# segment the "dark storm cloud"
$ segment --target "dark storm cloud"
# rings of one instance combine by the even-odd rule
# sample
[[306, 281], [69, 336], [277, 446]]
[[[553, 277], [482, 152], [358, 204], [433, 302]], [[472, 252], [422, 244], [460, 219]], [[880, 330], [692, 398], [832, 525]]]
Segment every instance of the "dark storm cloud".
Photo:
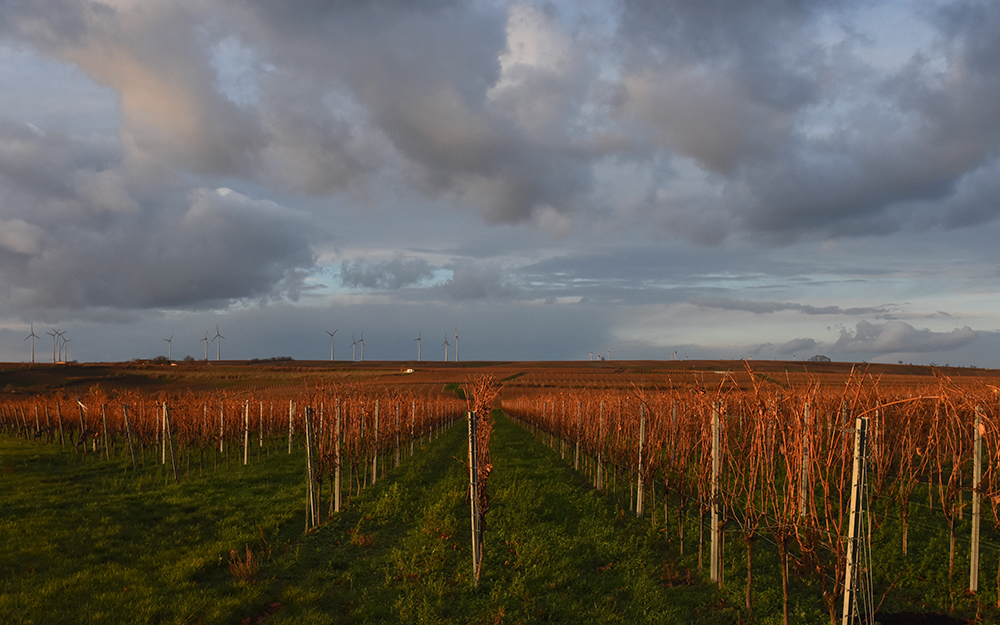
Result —
[[[569, 28], [560, 10], [472, 3], [265, 2], [92, 3], [79, 0], [7, 3], [0, 11], [0, 33], [83, 69], [93, 80], [116, 89], [120, 101], [122, 149], [135, 165], [154, 169], [165, 162], [198, 174], [233, 175], [309, 194], [369, 190], [387, 180], [473, 208], [489, 222], [514, 222], [605, 208], [595, 192], [595, 170], [612, 159], [655, 169], [654, 159], [689, 158], [710, 175], [714, 193], [678, 197], [668, 191], [676, 171], [650, 181], [648, 206], [657, 222], [700, 243], [715, 244], [740, 231], [788, 240], [803, 235], [851, 235], [894, 232], [904, 226], [959, 225], [995, 219], [998, 211], [977, 201], [997, 166], [1000, 120], [993, 105], [1000, 96], [1000, 8], [985, 2], [951, 2], [924, 16], [938, 37], [901, 66], [878, 68], [864, 55], [872, 43], [856, 17], [869, 6], [851, 2], [628, 0], [622, 3], [617, 29], [605, 37], [599, 29]], [[227, 87], [225, 71], [240, 73], [242, 88]]]
[[247, 28], [256, 40], [268, 41], [265, 54], [281, 71], [305, 71], [318, 78], [333, 72], [325, 87], [339, 91], [364, 110], [366, 120], [384, 138], [417, 186], [430, 195], [444, 194], [477, 208], [489, 222], [509, 222], [527, 219], [545, 205], [565, 211], [591, 188], [590, 160], [603, 151], [593, 139], [576, 140], [562, 128], [537, 134], [517, 116], [528, 103], [538, 106], [534, 116], [541, 118], [557, 108], [559, 124], [571, 125], [586, 92], [587, 68], [571, 67], [567, 77], [525, 66], [501, 89], [501, 58], [508, 46], [506, 12], [474, 4], [382, 6], [363, 4], [331, 8], [321, 12], [292, 13], [277, 21], [271, 21], [272, 2], [245, 3], [250, 15]]
[[[567, 55], [569, 62], [549, 69], [515, 62], [503, 81], [500, 57], [508, 51], [508, 11], [471, 3], [283, 3], [248, 1], [228, 4], [188, 2], [109, 6], [76, 0], [54, 0], [42, 3], [17, 3], [0, 10], [4, 32], [66, 62], [76, 63], [98, 82], [119, 92], [125, 146], [137, 160], [164, 159], [201, 173], [230, 174], [261, 179], [306, 193], [321, 193], [367, 186], [378, 172], [400, 166], [425, 194], [445, 196], [475, 208], [490, 222], [521, 222], [548, 206], [563, 214], [584, 201], [592, 186], [592, 160], [616, 150], [606, 139], [580, 130], [582, 111], [597, 72], [595, 61], [580, 48]], [[245, 51], [245, 78], [252, 86], [248, 102], [233, 102], [213, 67], [219, 50]]]
[[76, 198], [80, 187], [95, 183], [93, 179], [121, 163], [121, 155], [116, 145], [108, 139], [79, 137], [62, 132], [44, 132], [30, 125], [0, 120], [0, 195], [7, 199], [0, 215], [24, 215], [36, 213], [40, 207], [30, 198], [43, 198], [50, 201], [70, 201]]
[[624, 112], [650, 125], [666, 148], [690, 156], [712, 171], [732, 175], [741, 164], [776, 157], [792, 138], [795, 112], [820, 98], [824, 56], [819, 45], [812, 41], [817, 29], [812, 18], [821, 11], [805, 3], [764, 0], [750, 2], [678, 0], [663, 2], [638, 0], [625, 2], [621, 25], [621, 42], [628, 52], [625, 65], [629, 73], [624, 82]]
[[396, 257], [389, 261], [374, 263], [359, 260], [352, 262], [346, 261], [341, 264], [340, 273], [341, 283], [346, 286], [373, 289], [397, 290], [403, 287], [416, 284], [422, 280], [432, 278], [434, 269], [427, 260], [417, 258]]
[[[923, 15], [929, 36], [906, 49], [910, 59], [882, 61], [878, 43], [861, 16], [872, 3], [693, 0], [600, 2], [572, 10], [523, 3], [155, 0], [0, 2], [0, 41], [73, 66], [118, 98], [103, 136], [0, 120], [0, 283], [6, 304], [19, 310], [87, 308], [92, 311], [223, 306], [231, 302], [297, 297], [317, 255], [335, 248], [386, 249], [371, 217], [415, 224], [449, 202], [490, 222], [537, 225], [537, 239], [509, 227], [470, 237], [467, 216], [434, 243], [421, 239], [435, 265], [413, 258], [343, 263], [340, 276], [345, 286], [391, 290], [393, 301], [572, 301], [604, 306], [688, 303], [728, 311], [888, 317], [887, 306], [814, 306], [734, 294], [737, 288], [802, 287], [808, 269], [819, 280], [862, 275], [865, 269], [826, 270], [817, 257], [778, 263], [740, 245], [959, 227], [996, 221], [1000, 174], [1000, 9], [986, 2], [949, 2]], [[919, 344], [923, 331], [877, 326], [853, 332], [843, 348], [903, 336]], [[476, 254], [450, 254], [434, 247], [491, 238]], [[452, 278], [434, 289], [405, 289], [448, 269]], [[556, 256], [546, 232], [559, 233], [573, 250]], [[523, 250], [525, 258], [549, 258], [518, 267], [512, 259]], [[690, 242], [722, 251], [693, 255]], [[595, 11], [574, 23], [571, 12]], [[287, 208], [307, 204], [312, 214]], [[889, 6], [913, 17], [913, 8]], [[345, 220], [345, 205], [359, 208]]]
[[170, 219], [143, 225], [131, 219], [119, 220], [105, 229], [53, 229], [46, 249], [30, 259], [22, 277], [9, 276], [10, 281], [34, 293], [24, 304], [31, 307], [84, 309], [104, 306], [116, 308], [195, 308], [244, 299], [267, 299], [285, 296], [296, 298], [301, 289], [302, 271], [312, 266], [307, 223], [303, 216], [267, 201], [254, 201], [233, 192], [202, 190], [194, 193], [180, 220]]
[[[669, 151], [694, 159], [705, 169], [721, 174], [722, 203], [715, 197], [698, 200], [687, 210], [675, 200], [652, 202], [664, 224], [695, 239], [710, 242], [741, 230], [786, 240], [806, 234], [834, 235], [887, 234], [907, 226], [954, 225], [997, 218], [996, 205], [954, 201], [958, 188], [981, 169], [995, 171], [1000, 138], [1000, 118], [993, 104], [1000, 95], [1000, 10], [995, 3], [954, 2], [925, 18], [939, 37], [900, 68], [879, 69], [861, 59], [870, 44], [865, 33], [846, 28], [838, 44], [821, 43], [834, 23], [849, 23], [856, 11], [869, 8], [855, 3], [822, 4], [763, 0], [755, 2], [645, 2], [626, 2], [620, 30], [628, 52], [620, 113], [652, 129], [659, 144]], [[702, 231], [717, 214], [711, 236]], [[963, 192], [966, 198], [980, 196], [974, 187]]]
[[147, 166], [158, 167], [161, 159], [202, 173], [251, 175], [257, 167], [258, 153], [266, 141], [266, 133], [256, 113], [239, 107], [219, 93], [205, 35], [204, 16], [184, 3], [162, 3], [124, 8], [82, 0], [52, 0], [40, 3], [12, 3], [0, 8], [0, 27], [8, 37], [30, 43], [49, 56], [78, 65], [97, 83], [113, 88], [118, 94], [122, 118], [120, 133], [125, 151]]
[[101, 137], [83, 138], [57, 133], [46, 133], [24, 126], [1, 124], [0, 129], [0, 180], [4, 180], [0, 221], [0, 284], [8, 310], [24, 315], [44, 309], [87, 316], [86, 310], [205, 307], [237, 300], [298, 296], [305, 271], [313, 267], [311, 241], [315, 233], [307, 215], [267, 201], [254, 200], [227, 189], [178, 192], [161, 188], [155, 198], [149, 189], [137, 189], [137, 183], [120, 164], [120, 155]]

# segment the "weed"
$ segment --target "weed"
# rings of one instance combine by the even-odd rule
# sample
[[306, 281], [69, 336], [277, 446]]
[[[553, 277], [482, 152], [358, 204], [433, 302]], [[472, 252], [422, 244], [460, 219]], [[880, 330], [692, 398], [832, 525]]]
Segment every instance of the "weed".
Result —
[[246, 555], [242, 559], [236, 549], [230, 549], [229, 570], [237, 580], [244, 584], [248, 584], [253, 583], [255, 576], [260, 568], [259, 563], [253, 554], [248, 544], [246, 544]]

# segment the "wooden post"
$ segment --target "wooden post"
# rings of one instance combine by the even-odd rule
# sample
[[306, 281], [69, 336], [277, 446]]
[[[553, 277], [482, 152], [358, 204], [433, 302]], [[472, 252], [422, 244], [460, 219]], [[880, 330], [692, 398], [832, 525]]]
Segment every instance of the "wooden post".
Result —
[[243, 462], [244, 466], [248, 466], [249, 442], [250, 423], [249, 414], [249, 400], [245, 400], [244, 419], [244, 455]]
[[314, 437], [312, 420], [313, 416], [313, 411], [311, 407], [306, 407], [304, 413], [304, 423], [306, 454], [307, 484], [307, 509], [306, 530], [319, 524], [319, 508], [317, 498], [317, 489], [315, 481], [314, 460], [313, 445], [314, 447]]
[[131, 432], [130, 424], [128, 416], [128, 409], [126, 404], [122, 404], [126, 434], [130, 450], [134, 470], [138, 471], [138, 467], [136, 459], [134, 444]]
[[165, 427], [164, 433], [165, 437], [169, 444], [170, 457], [175, 481], [175, 483], [179, 483], [179, 475], [173, 446], [171, 425], [168, 406], [165, 401], [163, 404], [163, 419]]
[[79, 398], [77, 400], [80, 418], [80, 441], [82, 444], [83, 452], [87, 454], [86, 437], [87, 430], [85, 420], [85, 408]]
[[842, 625], [848, 625], [852, 623], [857, 612], [857, 574], [861, 544], [862, 520], [864, 512], [865, 467], [866, 461], [866, 442], [868, 426], [868, 418], [862, 416], [856, 418], [849, 525], [843, 597]]
[[803, 444], [800, 478], [799, 517], [805, 517], [808, 512], [809, 480], [809, 465], [810, 447], [809, 443], [810, 439], [809, 433], [810, 423], [810, 403], [806, 402], [804, 408], [804, 426], [802, 434], [802, 446]]
[[473, 573], [474, 588], [478, 586], [479, 561], [480, 557], [478, 536], [479, 524], [479, 513], [478, 472], [477, 461], [478, 457], [476, 412], [467, 412], [469, 428], [469, 458], [470, 480], [469, 492], [470, 496], [472, 543]]
[[973, 489], [972, 502], [972, 530], [970, 564], [970, 582], [969, 589], [973, 594], [978, 591], [979, 558], [980, 544], [981, 503], [982, 459], [982, 410], [980, 406], [975, 407], [974, 444]]
[[637, 518], [642, 518], [644, 511], [644, 473], [643, 475], [645, 426], [646, 422], [646, 407], [644, 403], [640, 403], [640, 423], [638, 447], [637, 488], [636, 486], [636, 506], [635, 510]]
[[341, 412], [340, 397], [337, 397], [335, 407], [334, 447], [334, 461], [335, 479], [334, 490], [335, 512], [341, 512], [342, 472], [341, 443]]
[[161, 464], [166, 466], [167, 452], [167, 419], [168, 413], [166, 404], [164, 401], [161, 417]]
[[61, 404], [57, 399], [56, 404], [57, 421], [59, 429], [60, 443], [63, 448], [65, 447], [65, 439], [64, 432], [63, 423], [61, 415]]
[[711, 478], [711, 527], [710, 578], [712, 582], [721, 582], [720, 561], [721, 546], [720, 541], [719, 496], [720, 474], [720, 435], [719, 406], [714, 402], [712, 407], [711, 436], [712, 471]]
[[603, 488], [603, 428], [604, 406], [603, 398], [600, 403], [599, 412], [599, 420], [597, 448], [596, 491], [601, 492]]
[[[106, 408], [106, 404], [102, 404], [103, 435], [104, 441], [104, 447], [106, 460], [110, 460], [110, 446], [108, 432]], [[37, 409], [36, 411], [36, 420], [37, 418]]]
[[577, 405], [576, 434], [575, 448], [574, 469], [579, 471], [580, 443], [581, 417], [581, 401], [577, 400]]
[[371, 484], [375, 485], [377, 478], [377, 464], [379, 451], [378, 447], [379, 413], [379, 400], [376, 398], [374, 409], [374, 423], [372, 465], [372, 477]]
[[293, 448], [294, 422], [295, 407], [294, 401], [290, 400], [289, 405], [288, 437], [288, 454], [292, 454]]
[[224, 427], [224, 402], [220, 400], [219, 427], [219, 452], [220, 454], [224, 453], [224, 440], [225, 436]]

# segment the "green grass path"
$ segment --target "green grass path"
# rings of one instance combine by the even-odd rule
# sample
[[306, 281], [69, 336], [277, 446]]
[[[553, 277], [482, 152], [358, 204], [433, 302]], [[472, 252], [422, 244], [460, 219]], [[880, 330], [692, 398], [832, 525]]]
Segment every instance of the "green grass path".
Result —
[[464, 426], [455, 427], [360, 498], [352, 509], [303, 540], [299, 560], [271, 582], [282, 607], [267, 623], [390, 622], [425, 623], [646, 623], [728, 622], [728, 611], [720, 610], [713, 588], [706, 584], [667, 587], [661, 578], [665, 560], [663, 540], [643, 522], [617, 513], [609, 501], [589, 489], [582, 478], [530, 434], [503, 417], [497, 420], [491, 448], [494, 467], [488, 484], [492, 506], [487, 516], [484, 574], [478, 589], [472, 589], [465, 435]]
[[[345, 510], [304, 535], [304, 452], [274, 454], [244, 468], [236, 462], [167, 485], [163, 468], [152, 464], [138, 473], [125, 470], [124, 460], [100, 461], [92, 453], [85, 457], [52, 446], [0, 436], [0, 623], [252, 624], [400, 623], [735, 623], [735, 611], [720, 606], [720, 594], [707, 583], [672, 585], [663, 579], [665, 562], [674, 566], [666, 541], [645, 522], [621, 513], [553, 452], [504, 417], [498, 417], [491, 447], [494, 468], [488, 485], [492, 505], [486, 519], [484, 576], [477, 590], [472, 588], [465, 424], [460, 423], [445, 432], [352, 499]], [[251, 583], [240, 582], [228, 569], [230, 548], [244, 549], [248, 544], [261, 566]]]

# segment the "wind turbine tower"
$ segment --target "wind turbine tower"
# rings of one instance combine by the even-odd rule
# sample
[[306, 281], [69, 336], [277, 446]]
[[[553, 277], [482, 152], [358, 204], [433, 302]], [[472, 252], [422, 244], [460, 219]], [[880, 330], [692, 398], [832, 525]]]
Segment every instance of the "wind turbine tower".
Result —
[[226, 338], [220, 334], [219, 329], [217, 324], [217, 334], [212, 338], [213, 342], [217, 342], [217, 362], [221, 361], [221, 340]]
[[57, 339], [62, 336], [62, 332], [57, 330], [53, 327], [52, 332], [47, 332], [47, 334], [53, 337], [53, 364], [57, 363]]
[[206, 330], [206, 336], [202, 339], [201, 339], [205, 344], [205, 360], [207, 363], [208, 359], [208, 348], [209, 342], [208, 333]]
[[352, 362], [356, 362], [356, 352], [357, 340], [355, 339], [353, 333], [352, 336]]
[[338, 330], [335, 329], [332, 333], [328, 331], [325, 332], [331, 337], [331, 357], [330, 359], [332, 363], [334, 360], [334, 336]]
[[70, 339], [66, 339], [63, 335], [62, 340], [62, 345], [63, 355], [62, 357], [64, 362], [69, 362], [68, 353], [68, 347], [67, 343], [72, 341]]
[[172, 360], [172, 340], [174, 336], [173, 334], [169, 339], [162, 339], [168, 343], [168, 363], [173, 361]]
[[422, 331], [418, 333], [418, 337], [413, 340], [418, 343], [418, 362], [422, 361], [421, 360], [421, 339]]
[[31, 324], [31, 329], [30, 333], [24, 340], [31, 339], [31, 363], [34, 364], [35, 360], [34, 339], [39, 338], [33, 331], [33, 324]]
[[447, 339], [446, 335], [445, 338], [443, 345], [444, 349], [444, 361], [448, 363], [448, 346], [450, 345]]
[[459, 359], [459, 336], [457, 331], [457, 327], [456, 325], [455, 330], [454, 359], [457, 363]]
[[360, 338], [358, 342], [360, 344], [361, 348], [361, 362], [364, 362], [364, 343], [363, 332], [362, 330]]

